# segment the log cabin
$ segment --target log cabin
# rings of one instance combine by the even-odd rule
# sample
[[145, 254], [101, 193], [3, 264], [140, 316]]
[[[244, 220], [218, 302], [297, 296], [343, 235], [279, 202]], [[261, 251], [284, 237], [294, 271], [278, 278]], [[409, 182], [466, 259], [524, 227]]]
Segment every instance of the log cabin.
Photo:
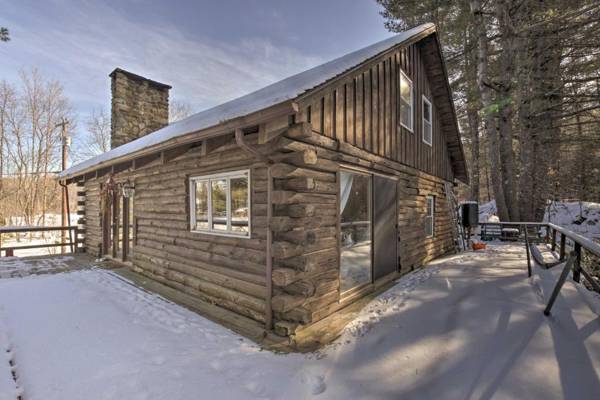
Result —
[[459, 181], [468, 182], [467, 170], [445, 66], [434, 24], [425, 24], [177, 122], [168, 125], [169, 86], [120, 69], [111, 72], [111, 150], [61, 172], [60, 182], [77, 185], [81, 250], [121, 262], [151, 280], [210, 304], [240, 325], [287, 338], [333, 314], [398, 277], [454, 249], [452, 218], [447, 201], [447, 188]]

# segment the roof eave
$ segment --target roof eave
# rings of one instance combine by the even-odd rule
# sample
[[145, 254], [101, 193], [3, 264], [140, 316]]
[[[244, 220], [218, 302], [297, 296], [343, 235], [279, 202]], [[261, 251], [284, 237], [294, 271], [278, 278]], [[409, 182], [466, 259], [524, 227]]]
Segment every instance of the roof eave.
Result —
[[117, 157], [106, 161], [98, 163], [72, 173], [66, 173], [62, 172], [55, 178], [62, 182], [73, 179], [92, 172], [136, 159], [180, 146], [197, 142], [210, 138], [234, 132], [238, 128], [246, 128], [281, 116], [293, 114], [298, 111], [298, 106], [295, 100], [287, 100], [264, 109], [239, 117], [224, 121], [211, 127], [189, 133], [141, 150], [130, 153], [121, 157]]

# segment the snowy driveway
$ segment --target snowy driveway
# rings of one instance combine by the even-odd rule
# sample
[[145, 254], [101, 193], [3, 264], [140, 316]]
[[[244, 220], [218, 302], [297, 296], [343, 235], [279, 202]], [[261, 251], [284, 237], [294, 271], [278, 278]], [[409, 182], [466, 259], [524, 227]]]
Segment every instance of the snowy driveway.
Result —
[[[92, 270], [16, 279], [0, 279], [0, 329], [6, 336], [4, 346], [10, 349], [24, 400], [127, 399], [373, 399], [385, 398], [444, 399], [600, 399], [600, 321], [598, 314], [600, 300], [567, 284], [549, 319], [542, 315], [543, 301], [558, 271], [537, 273], [535, 279], [527, 280], [523, 249], [514, 245], [494, 246], [485, 253], [469, 253], [449, 258], [399, 280], [397, 285], [373, 301], [334, 344], [315, 354], [278, 355], [261, 350], [245, 339], [185, 309], [136, 288], [106, 271]], [[3, 391], [0, 399], [14, 399], [14, 391]], [[0, 365], [2, 375], [8, 366]]]

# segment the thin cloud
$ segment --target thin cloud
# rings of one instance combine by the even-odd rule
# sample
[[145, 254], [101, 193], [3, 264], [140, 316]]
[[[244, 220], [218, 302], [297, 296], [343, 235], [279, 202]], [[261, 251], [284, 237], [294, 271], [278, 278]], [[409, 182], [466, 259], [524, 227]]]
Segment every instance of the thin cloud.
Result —
[[190, 102], [197, 111], [239, 96], [322, 62], [318, 57], [308, 56], [292, 48], [274, 45], [269, 39], [254, 37], [244, 37], [235, 42], [223, 42], [209, 38], [191, 39], [173, 25], [150, 26], [134, 21], [103, 4], [82, 2], [75, 6], [59, 3], [61, 18], [59, 23], [34, 10], [28, 16], [28, 26], [23, 28], [19, 21], [8, 19], [5, 23], [11, 27], [14, 39], [11, 49], [4, 48], [0, 50], [14, 57], [0, 69], [6, 77], [5, 70], [26, 68], [33, 64], [65, 84], [66, 92], [82, 113], [87, 114], [92, 109], [108, 105], [110, 88], [107, 74], [117, 66], [173, 86], [173, 96]]

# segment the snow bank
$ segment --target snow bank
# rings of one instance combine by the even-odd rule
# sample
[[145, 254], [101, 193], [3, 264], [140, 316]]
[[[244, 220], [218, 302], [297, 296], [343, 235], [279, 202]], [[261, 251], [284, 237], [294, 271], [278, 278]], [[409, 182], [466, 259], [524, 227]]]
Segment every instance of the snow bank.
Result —
[[[565, 228], [586, 237], [596, 241], [600, 240], [600, 204], [591, 202], [553, 202], [546, 207], [543, 222], [550, 222]], [[494, 200], [479, 205], [479, 223], [491, 221], [497, 213], [496, 205]]]
[[483, 203], [479, 204], [479, 222], [481, 223], [490, 221], [491, 223], [490, 217], [496, 216], [497, 214], [497, 210], [495, 200], [485, 203]]

